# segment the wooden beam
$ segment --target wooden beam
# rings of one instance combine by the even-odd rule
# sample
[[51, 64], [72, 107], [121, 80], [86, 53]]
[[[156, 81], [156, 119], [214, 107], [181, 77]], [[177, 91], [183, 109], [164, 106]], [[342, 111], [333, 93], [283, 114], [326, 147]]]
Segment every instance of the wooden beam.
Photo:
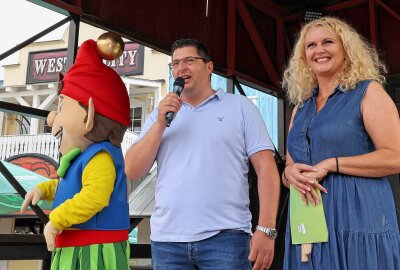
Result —
[[301, 19], [302, 14], [300, 13], [295, 13], [284, 17], [284, 18], [285, 23], [290, 23], [296, 21], [300, 21]]
[[26, 89], [30, 91], [33, 90], [38, 90], [39, 89], [38, 85], [28, 85], [27, 84]]
[[272, 1], [268, 1], [250, 0], [245, 0], [247, 3], [260, 11], [266, 15], [275, 19], [279, 19], [289, 14], [288, 10], [287, 10], [276, 4]]
[[15, 98], [19, 103], [20, 105], [24, 106], [31, 107], [31, 106], [24, 98], [20, 96], [16, 96]]
[[44, 2], [46, 2], [52, 5], [60, 8], [74, 14], [81, 16], [83, 13], [82, 9], [81, 8], [81, 2], [80, 0], [76, 1], [71, 1], [75, 3], [71, 4], [66, 3], [66, 1], [56, 0], [44, 0]]
[[391, 15], [396, 19], [399, 21], [400, 21], [400, 15], [384, 3], [380, 0], [377, 0], [377, 4], [379, 5]]
[[55, 93], [48, 95], [44, 101], [38, 106], [39, 109], [46, 110], [54, 101], [55, 100], [58, 98], [58, 95]]
[[348, 0], [350, 1], [346, 1], [335, 4], [321, 8], [325, 11], [328, 12], [334, 12], [342, 10], [347, 9], [358, 6], [358, 5], [367, 4], [367, 2], [370, 0]]
[[35, 90], [17, 91], [12, 91], [14, 92], [7, 91], [4, 93], [0, 93], [0, 99], [11, 98], [18, 96], [25, 97], [31, 97], [35, 95], [41, 95], [41, 96], [45, 95], [49, 95], [54, 93], [58, 93], [56, 89], [43, 89], [41, 90]]
[[376, 47], [378, 40], [377, 36], [376, 21], [376, 4], [375, 0], [369, 0], [369, 13], [370, 37], [370, 41], [372, 45]]
[[[279, 87], [260, 81], [249, 75], [241, 73], [241, 72], [234, 70], [233, 69], [232, 73], [239, 81], [240, 82], [242, 80], [254, 84], [249, 86], [251, 86], [251, 87], [266, 93], [269, 94], [273, 95], [272, 91], [273, 92], [275, 92], [277, 96], [283, 98], [284, 93], [281, 87]], [[256, 87], [257, 86], [267, 89], [271, 91], [265, 91]]]
[[[227, 70], [235, 70], [236, 60], [236, 7], [236, 0], [230, 0], [227, 4], [227, 49], [226, 47], [227, 55]], [[230, 76], [230, 74], [227, 75]]]
[[255, 48], [260, 58], [262, 64], [267, 74], [271, 80], [273, 84], [278, 88], [280, 84], [280, 79], [276, 70], [266, 49], [264, 44], [248, 11], [244, 3], [244, 0], [237, 0], [238, 8], [239, 13], [242, 19], [246, 29]]
[[285, 54], [285, 27], [283, 18], [278, 18], [276, 22], [276, 38], [277, 58], [277, 63], [280, 68], [278, 71], [279, 74], [282, 75], [283, 70], [282, 70], [284, 66], [286, 61]]
[[285, 30], [284, 34], [285, 40], [284, 38], [285, 43], [285, 47], [288, 55], [290, 55], [292, 52], [292, 47], [290, 43], [288, 35], [286, 29]]
[[[328, 6], [322, 7], [321, 10], [322, 10], [329, 13], [330, 12], [335, 12], [365, 4], [367, 4], [369, 0], [351, 0], [343, 2], [342, 2]], [[284, 17], [284, 21], [286, 22], [290, 22], [297, 21], [301, 20], [302, 12], [298, 12]]]

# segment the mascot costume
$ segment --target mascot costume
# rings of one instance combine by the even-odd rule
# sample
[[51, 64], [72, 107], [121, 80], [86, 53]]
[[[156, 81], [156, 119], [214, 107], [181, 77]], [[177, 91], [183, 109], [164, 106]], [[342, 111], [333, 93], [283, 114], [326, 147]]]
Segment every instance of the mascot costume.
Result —
[[130, 123], [130, 111], [129, 98], [124, 83], [116, 72], [104, 64], [101, 56], [108, 60], [117, 58], [123, 50], [122, 38], [111, 33], [101, 35], [97, 42], [90, 40], [85, 41], [79, 49], [76, 60], [60, 82], [58, 110], [49, 114], [47, 121], [52, 130], [52, 134], [61, 140], [59, 150], [62, 155], [57, 173], [59, 178], [39, 184], [27, 193], [21, 211], [25, 211], [30, 203], [36, 204], [39, 199], [54, 201], [53, 209], [49, 217], [50, 221], [45, 226], [44, 233], [48, 249], [53, 251], [51, 269], [87, 269], [122, 270], [129, 269], [130, 248], [128, 240], [129, 220], [129, 211], [127, 201], [127, 182], [124, 170], [124, 160], [120, 146], [125, 132]]

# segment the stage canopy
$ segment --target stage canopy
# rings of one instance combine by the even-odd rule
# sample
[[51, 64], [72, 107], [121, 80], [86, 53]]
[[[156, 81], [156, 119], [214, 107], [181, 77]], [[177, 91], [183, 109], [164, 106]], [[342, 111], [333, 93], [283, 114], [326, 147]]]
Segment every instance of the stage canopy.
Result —
[[257, 89], [282, 96], [280, 85], [282, 71], [288, 58], [300, 25], [310, 16], [325, 14], [337, 16], [348, 21], [378, 48], [390, 68], [390, 74], [400, 74], [400, 61], [398, 55], [400, 43], [400, 5], [398, 0], [232, 0], [99, 0], [95, 1], [89, 0], [30, 0], [34, 2], [65, 14], [71, 13], [84, 22], [115, 31], [123, 36], [168, 54], [171, 43], [178, 38], [190, 37], [198, 39], [207, 45], [214, 60], [217, 72], [228, 77], [235, 77], [248, 83], [258, 85]]

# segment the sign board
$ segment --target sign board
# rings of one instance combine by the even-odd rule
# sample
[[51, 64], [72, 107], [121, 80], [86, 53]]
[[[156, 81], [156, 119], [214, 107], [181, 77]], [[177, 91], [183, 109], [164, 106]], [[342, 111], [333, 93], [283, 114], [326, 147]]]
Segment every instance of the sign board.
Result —
[[[28, 69], [26, 83], [29, 84], [49, 82], [53, 82], [58, 81], [58, 73], [66, 73], [67, 51], [65, 48], [60, 50], [56, 50], [35, 52], [30, 52], [28, 58]], [[125, 43], [125, 47], [122, 54], [118, 59], [110, 61], [104, 60], [103, 61], [106, 65], [114, 69], [120, 76], [124, 75], [128, 76], [137, 75], [143, 75], [144, 57], [144, 48], [142, 45], [135, 43]]]

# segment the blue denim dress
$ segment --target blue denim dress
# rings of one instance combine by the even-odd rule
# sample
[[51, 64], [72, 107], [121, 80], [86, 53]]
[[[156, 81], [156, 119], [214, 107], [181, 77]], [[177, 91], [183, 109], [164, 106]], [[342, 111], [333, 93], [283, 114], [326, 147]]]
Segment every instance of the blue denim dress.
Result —
[[[329, 242], [314, 244], [309, 262], [300, 262], [300, 245], [291, 245], [289, 215], [286, 231], [284, 269], [290, 270], [303, 269], [344, 270], [371, 269], [378, 270], [400, 269], [400, 238], [393, 196], [390, 185], [386, 177], [380, 178], [359, 177], [337, 173], [329, 173], [326, 178], [322, 181], [322, 185], [328, 190], [328, 194], [321, 194], [329, 233]], [[375, 150], [374, 144], [365, 129], [361, 112], [361, 103], [370, 81], [361, 81], [352, 91], [344, 92], [337, 88], [329, 98], [325, 106], [317, 113], [316, 108], [316, 97], [318, 89], [314, 90], [312, 97], [305, 101], [303, 106], [299, 106], [293, 121], [292, 128], [288, 136], [288, 150], [294, 162], [314, 165], [327, 158], [353, 156], [365, 154]]]

